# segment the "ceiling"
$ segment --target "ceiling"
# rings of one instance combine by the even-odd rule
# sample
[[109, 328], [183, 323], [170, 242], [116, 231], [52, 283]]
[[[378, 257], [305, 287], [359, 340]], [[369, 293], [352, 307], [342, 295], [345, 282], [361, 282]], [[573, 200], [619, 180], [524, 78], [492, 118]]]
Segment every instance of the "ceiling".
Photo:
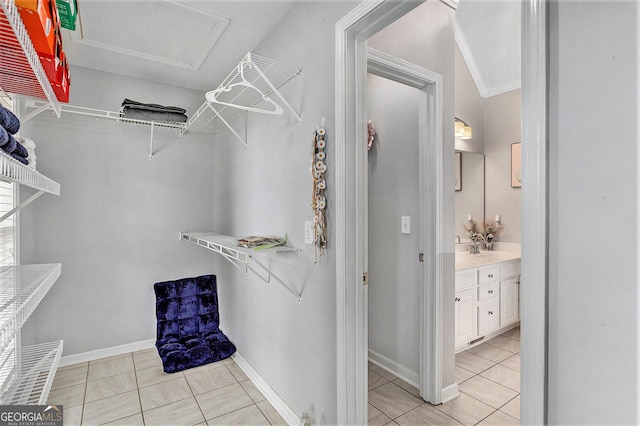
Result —
[[147, 0], [125, 1], [101, 0], [78, 0], [80, 26], [74, 31], [63, 31], [64, 50], [70, 64], [83, 67], [199, 90], [213, 90], [229, 74], [246, 53], [253, 50], [295, 4], [294, 0], [276, 1], [201, 1]]
[[[229, 1], [209, 0], [184, 1], [172, 0], [147, 0], [125, 1], [101, 0], [79, 0], [80, 24], [75, 31], [63, 31], [64, 49], [69, 61], [73, 65], [199, 90], [212, 90], [223, 80], [246, 53], [253, 50], [276, 26], [298, 0], [233, 0]], [[456, 14], [456, 40], [481, 95], [487, 97], [520, 87], [520, 2], [516, 0], [461, 0]]]
[[521, 84], [521, 24], [520, 13], [521, 9], [519, 0], [461, 0], [456, 15], [456, 41], [480, 94], [485, 98], [519, 88]]

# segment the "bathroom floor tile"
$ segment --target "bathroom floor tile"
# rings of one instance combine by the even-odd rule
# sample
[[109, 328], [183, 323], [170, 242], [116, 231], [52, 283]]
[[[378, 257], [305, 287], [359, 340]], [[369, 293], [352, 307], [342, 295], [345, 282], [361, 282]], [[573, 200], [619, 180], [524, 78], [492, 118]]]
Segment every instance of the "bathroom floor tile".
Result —
[[130, 353], [125, 356], [117, 356], [89, 362], [88, 379], [90, 381], [96, 380], [115, 375], [132, 371], [134, 370], [133, 358]]
[[137, 389], [137, 385], [135, 372], [131, 371], [123, 374], [119, 374], [87, 382], [86, 389], [85, 401], [89, 402], [130, 391]]
[[521, 361], [520, 354], [516, 354], [511, 357], [501, 362], [500, 364], [512, 369], [519, 371], [520, 371], [521, 367]]
[[440, 425], [444, 426], [457, 425], [461, 424], [451, 417], [450, 417], [429, 404], [425, 403], [403, 415], [395, 419], [395, 422], [401, 426], [432, 425]]
[[185, 378], [181, 377], [174, 380], [164, 382], [139, 389], [141, 403], [143, 412], [144, 411], [148, 410], [177, 401], [189, 398], [193, 396], [190, 388]]
[[420, 399], [421, 399], [420, 392], [418, 388], [408, 383], [403, 380], [398, 378], [392, 382], [406, 391], [410, 393], [414, 396]]
[[415, 408], [424, 402], [417, 398], [395, 384], [391, 382], [374, 389], [368, 392], [369, 403], [391, 419], [393, 419]]
[[502, 349], [508, 351], [512, 353], [520, 353], [520, 341], [508, 338], [504, 336], [499, 335], [494, 337], [486, 342], [488, 344]]
[[70, 407], [71, 408], [63, 407], [63, 414], [64, 418], [63, 421], [64, 425], [80, 425], [82, 422], [83, 405], [78, 406]]
[[498, 364], [485, 371], [479, 374], [481, 376], [518, 392], [520, 392], [520, 372], [504, 366], [500, 364]]
[[225, 364], [227, 368], [232, 374], [236, 379], [239, 382], [244, 381], [249, 379], [241, 368], [234, 362], [232, 363]]
[[451, 401], [435, 407], [440, 411], [461, 423], [467, 425], [474, 425], [494, 412], [494, 408], [462, 392], [460, 396]]
[[255, 403], [260, 402], [265, 400], [264, 396], [261, 392], [255, 385], [254, 383], [249, 380], [241, 381], [240, 384], [250, 397]]
[[107, 423], [133, 415], [140, 412], [140, 402], [137, 390], [108, 397], [94, 401], [85, 403], [82, 419], [82, 424], [97, 425]]
[[141, 369], [145, 368], [156, 367], [162, 369], [162, 361], [155, 348], [136, 352], [133, 353], [133, 357], [135, 369]]
[[193, 374], [186, 376], [188, 382], [195, 396], [196, 395], [201, 394], [227, 386], [234, 384], [238, 384], [238, 382], [224, 364], [221, 368], [217, 368], [204, 370], [199, 374]]
[[495, 365], [495, 362], [469, 352], [465, 351], [459, 353], [455, 355], [455, 364], [460, 367], [477, 374]]
[[457, 365], [456, 364], [455, 371], [455, 377], [456, 383], [460, 384], [472, 377], [476, 375], [476, 373], [474, 373], [468, 370]]
[[188, 369], [183, 371], [183, 374], [186, 376], [201, 374], [207, 371], [214, 369], [225, 367], [225, 362], [221, 361], [216, 362], [207, 364], [197, 367]]
[[260, 402], [256, 404], [262, 413], [267, 419], [271, 425], [276, 426], [287, 426], [287, 424], [277, 411], [269, 402], [265, 400]]
[[369, 363], [369, 369], [389, 381], [392, 381], [398, 378], [397, 376], [381, 367], [373, 363]]
[[212, 425], [231, 425], [235, 426], [242, 425], [269, 425], [269, 422], [256, 405], [252, 405], [234, 411], [211, 420], [208, 423]]
[[478, 425], [485, 426], [520, 426], [520, 421], [500, 411], [495, 411], [495, 412], [480, 422]]
[[153, 367], [149, 368], [136, 369], [136, 374], [139, 387], [144, 387], [149, 386], [167, 381], [175, 380], [180, 377], [184, 377], [183, 372], [171, 373], [164, 373], [163, 369], [158, 367]]
[[68, 368], [64, 370], [57, 370], [52, 385], [51, 389], [54, 390], [66, 387], [76, 385], [83, 384], [87, 381], [88, 364], [83, 366], [78, 367]]
[[65, 417], [67, 408], [78, 406], [82, 406], [85, 395], [85, 389], [86, 385], [83, 383], [77, 385], [51, 390], [48, 396], [47, 404], [54, 405], [64, 405]]
[[375, 388], [385, 384], [389, 382], [389, 381], [373, 371], [369, 369], [368, 372], [368, 390], [371, 390]]
[[372, 405], [368, 403], [368, 426], [382, 426], [387, 424], [392, 420], [384, 414], [379, 410]]
[[195, 425], [204, 421], [204, 417], [194, 397], [179, 401], [143, 412], [144, 421], [145, 425]]
[[492, 361], [498, 363], [512, 356], [514, 353], [501, 348], [494, 345], [492, 345], [486, 342], [476, 346], [468, 349], [467, 352], [474, 354]]
[[56, 371], [59, 372], [77, 368], [84, 368], [88, 369], [88, 366], [89, 362], [87, 361], [85, 362], [77, 363], [64, 366], [60, 367], [58, 367]]
[[518, 395], [518, 392], [480, 376], [476, 376], [459, 385], [459, 390], [497, 409], [499, 408]]
[[107, 423], [106, 425], [113, 426], [144, 426], [144, 422], [142, 413], [137, 413], [135, 415], [116, 420], [112, 422]]
[[516, 327], [501, 334], [503, 336], [516, 340], [520, 341], [520, 335], [521, 335], [520, 331], [520, 327]]
[[238, 409], [253, 405], [253, 401], [251, 399], [238, 382], [229, 386], [224, 387], [204, 393], [196, 395], [196, 400], [207, 421], [214, 418], [218, 417]]
[[500, 408], [500, 411], [504, 412], [510, 416], [515, 418], [519, 420], [520, 418], [520, 397], [519, 395]]

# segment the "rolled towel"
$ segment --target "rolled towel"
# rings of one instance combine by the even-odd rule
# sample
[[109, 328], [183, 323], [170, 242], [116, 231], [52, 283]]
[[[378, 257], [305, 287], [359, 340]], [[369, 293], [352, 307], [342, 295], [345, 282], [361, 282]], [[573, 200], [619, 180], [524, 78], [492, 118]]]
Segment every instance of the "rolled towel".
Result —
[[9, 142], [9, 134], [4, 127], [0, 127], [0, 147], [4, 146], [5, 145]]
[[0, 125], [4, 128], [11, 134], [16, 134], [20, 127], [20, 122], [18, 118], [12, 112], [5, 108], [0, 104]]
[[32, 139], [24, 137], [16, 136], [15, 137], [23, 146], [29, 150], [35, 150], [36, 145], [35, 144], [35, 143]]
[[14, 137], [10, 134], [9, 135], [9, 142], [4, 145], [0, 147], [3, 150], [8, 154], [9, 154], [13, 153], [16, 149], [18, 143]]
[[14, 153], [10, 154], [12, 158], [13, 158], [17, 160], [26, 165], [30, 164], [29, 163], [29, 161], [25, 158], [16, 154], [17, 153]]
[[21, 157], [26, 158], [28, 157], [28, 152], [26, 148], [23, 145], [16, 141], [16, 147], [12, 154], [15, 154]]

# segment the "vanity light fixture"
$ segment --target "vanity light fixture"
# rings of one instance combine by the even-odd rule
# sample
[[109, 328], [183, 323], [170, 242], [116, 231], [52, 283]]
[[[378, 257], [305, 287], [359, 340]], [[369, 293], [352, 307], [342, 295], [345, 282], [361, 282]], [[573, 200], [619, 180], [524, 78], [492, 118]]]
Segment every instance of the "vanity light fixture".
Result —
[[455, 130], [454, 132], [455, 136], [463, 140], [468, 140], [472, 138], [472, 128], [466, 122], [459, 118], [455, 116]]

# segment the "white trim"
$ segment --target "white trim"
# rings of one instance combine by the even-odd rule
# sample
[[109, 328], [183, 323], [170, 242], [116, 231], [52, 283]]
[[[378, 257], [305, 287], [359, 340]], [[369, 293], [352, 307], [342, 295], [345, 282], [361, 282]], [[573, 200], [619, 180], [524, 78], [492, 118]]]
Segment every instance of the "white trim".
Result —
[[517, 80], [505, 83], [499, 86], [491, 88], [488, 88], [481, 74], [479, 67], [476, 62], [472, 52], [457, 20], [454, 17], [454, 22], [455, 40], [479, 93], [482, 98], [487, 98], [521, 88], [521, 80]]
[[460, 395], [458, 386], [457, 382], [443, 388], [441, 392], [442, 394], [442, 402], [443, 404], [448, 402], [456, 398]]
[[454, 27], [455, 39], [458, 47], [464, 60], [481, 97], [486, 98], [487, 88], [475, 59], [458, 22], [454, 16]]
[[418, 373], [390, 359], [371, 349], [368, 350], [369, 361], [375, 364], [381, 368], [393, 374], [413, 386], [419, 388], [420, 377]]
[[295, 413], [273, 389], [268, 384], [252, 366], [236, 351], [232, 356], [232, 357], [236, 363], [264, 396], [267, 400], [276, 410], [285, 421], [287, 425], [297, 425], [300, 423], [300, 419]]
[[457, 10], [459, 7], [459, 0], [439, 0], [443, 3], [455, 10]]
[[132, 352], [154, 348], [156, 339], [150, 339], [141, 341], [100, 349], [69, 355], [63, 356], [60, 361], [59, 367], [62, 367], [78, 363], [96, 360], [102, 358], [120, 355]]
[[527, 0], [522, 7], [522, 168], [524, 178], [522, 188], [522, 281], [527, 284], [521, 286], [521, 333], [522, 348], [521, 353], [521, 424], [546, 424], [547, 366], [547, 306], [546, 302], [548, 265], [547, 258], [548, 249], [547, 150], [547, 0]]

